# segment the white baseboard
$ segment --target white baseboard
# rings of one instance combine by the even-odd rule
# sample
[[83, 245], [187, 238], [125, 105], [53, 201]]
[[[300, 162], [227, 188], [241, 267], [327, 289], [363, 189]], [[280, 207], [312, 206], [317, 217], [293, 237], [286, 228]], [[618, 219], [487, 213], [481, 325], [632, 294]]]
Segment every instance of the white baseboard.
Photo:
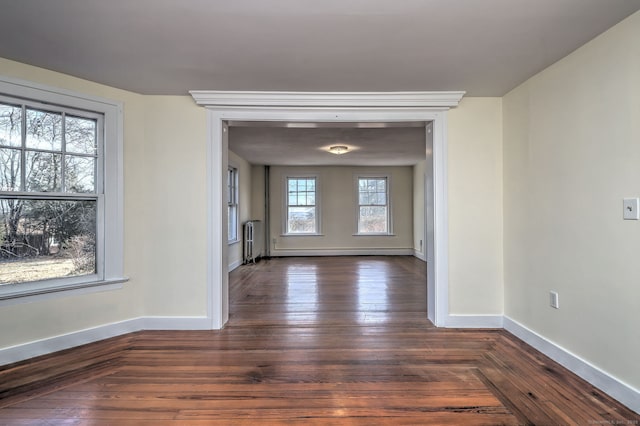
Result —
[[413, 256], [421, 260], [426, 262], [427, 261], [426, 254], [414, 249]]
[[211, 319], [204, 317], [142, 317], [86, 329], [66, 334], [0, 349], [0, 366], [47, 354], [130, 333], [143, 330], [211, 330]]
[[137, 331], [142, 330], [142, 318], [137, 318], [78, 331], [5, 348], [0, 350], [0, 365], [8, 364], [70, 348], [117, 336]]
[[207, 317], [143, 317], [141, 323], [142, 327], [141, 330], [212, 330], [212, 320]]
[[508, 331], [528, 344], [546, 355], [586, 381], [622, 403], [631, 409], [640, 414], [640, 391], [612, 376], [597, 367], [582, 359], [578, 356], [531, 330], [507, 316], [504, 316], [504, 328]]
[[232, 263], [228, 265], [228, 272], [230, 272], [237, 268], [243, 264], [242, 260], [238, 260], [238, 261]]
[[444, 327], [449, 328], [492, 328], [499, 329], [503, 328], [503, 315], [454, 315], [450, 314], [446, 318]]
[[307, 256], [358, 256], [371, 255], [390, 256], [397, 255], [412, 256], [414, 253], [413, 249], [409, 248], [351, 248], [347, 249], [293, 249], [287, 250], [283, 249], [275, 250], [271, 250], [271, 257]]

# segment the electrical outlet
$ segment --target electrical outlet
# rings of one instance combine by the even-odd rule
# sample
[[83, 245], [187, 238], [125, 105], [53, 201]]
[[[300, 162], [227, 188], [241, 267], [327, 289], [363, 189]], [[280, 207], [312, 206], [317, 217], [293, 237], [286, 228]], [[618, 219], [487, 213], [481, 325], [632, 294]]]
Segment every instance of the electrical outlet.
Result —
[[640, 198], [623, 198], [623, 218], [626, 220], [640, 220]]
[[558, 293], [554, 291], [550, 291], [550, 306], [556, 309], [559, 309], [559, 298]]

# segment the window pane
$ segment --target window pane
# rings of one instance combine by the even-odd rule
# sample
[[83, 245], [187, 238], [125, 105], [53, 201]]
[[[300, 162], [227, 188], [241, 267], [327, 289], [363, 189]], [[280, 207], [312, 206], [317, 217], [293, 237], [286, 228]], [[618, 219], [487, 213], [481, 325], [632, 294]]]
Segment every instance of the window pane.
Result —
[[61, 177], [62, 155], [40, 152], [26, 151], [26, 191], [47, 192], [61, 192]]
[[0, 148], [0, 191], [19, 191], [21, 188], [21, 150], [4, 148]]
[[44, 200], [31, 200], [1, 199], [0, 207], [0, 284], [16, 283], [39, 280], [93, 274], [96, 270], [96, 201]]
[[304, 204], [311, 206], [316, 204], [315, 201], [315, 193], [313, 192], [309, 192], [311, 193], [307, 193], [306, 198], [306, 203]]
[[27, 121], [26, 144], [27, 148], [46, 150], [61, 151], [62, 147], [62, 115], [58, 113], [49, 112], [31, 109], [27, 109]]
[[377, 187], [377, 180], [373, 179], [371, 179], [367, 181], [367, 191], [371, 192], [375, 192]]
[[88, 193], [95, 192], [95, 157], [80, 157], [67, 155], [65, 158], [65, 187], [66, 192]]
[[312, 233], [316, 232], [315, 207], [290, 207], [288, 210], [288, 233]]
[[288, 208], [287, 225], [287, 233], [314, 233], [317, 231], [316, 224], [316, 211], [315, 207], [316, 199], [316, 185], [315, 178], [288, 178], [287, 185], [288, 195], [287, 204]]
[[95, 155], [97, 151], [96, 124], [96, 120], [84, 118], [66, 116], [65, 127], [66, 152], [77, 153], [82, 154]]
[[0, 104], [0, 145], [20, 147], [22, 138], [22, 108], [10, 105]]
[[358, 226], [358, 233], [383, 233], [387, 232], [387, 210], [386, 206], [377, 207], [360, 207]]
[[234, 241], [238, 239], [237, 232], [238, 229], [237, 224], [237, 207], [234, 205], [228, 207], [228, 241]]
[[378, 205], [386, 205], [386, 194], [384, 193], [376, 193], [375, 196], [375, 204]]
[[232, 193], [233, 189], [232, 184], [233, 173], [231, 169], [228, 169], [227, 178], [227, 203], [230, 204], [232, 203], [233, 199]]
[[368, 193], [364, 192], [360, 192], [359, 195], [359, 204], [361, 205], [365, 204], [369, 204], [369, 200]]

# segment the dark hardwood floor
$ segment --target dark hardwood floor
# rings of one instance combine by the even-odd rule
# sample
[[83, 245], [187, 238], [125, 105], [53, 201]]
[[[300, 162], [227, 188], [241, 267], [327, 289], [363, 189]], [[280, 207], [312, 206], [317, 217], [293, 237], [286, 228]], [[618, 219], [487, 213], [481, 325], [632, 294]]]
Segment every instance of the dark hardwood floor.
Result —
[[437, 329], [426, 320], [425, 263], [411, 257], [369, 257], [286, 258], [266, 260], [239, 268], [230, 275], [230, 322], [222, 331], [145, 331], [107, 340], [0, 368], [0, 424], [146, 424], [153, 425], [176, 424], [340, 424], [483, 425], [638, 424], [639, 416], [504, 331]]

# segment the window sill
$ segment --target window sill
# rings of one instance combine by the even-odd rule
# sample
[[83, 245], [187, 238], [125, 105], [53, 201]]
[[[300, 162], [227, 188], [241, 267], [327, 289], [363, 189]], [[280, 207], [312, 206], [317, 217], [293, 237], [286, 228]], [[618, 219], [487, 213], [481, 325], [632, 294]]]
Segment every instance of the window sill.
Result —
[[80, 282], [72, 284], [48, 287], [36, 288], [25, 290], [10, 290], [9, 286], [18, 288], [21, 284], [8, 284], [0, 286], [0, 306], [4, 306], [44, 300], [56, 297], [78, 295], [113, 290], [123, 288], [122, 284], [128, 281], [127, 277], [96, 281]]
[[234, 239], [236, 240], [232, 240], [228, 241], [228, 245], [230, 246], [235, 244], [240, 243], [241, 240], [239, 239]]
[[320, 233], [298, 233], [294, 234], [280, 234], [281, 237], [298, 237], [321, 236], [325, 236], [324, 234]]
[[397, 235], [394, 233], [356, 233], [351, 235], [356, 237], [361, 236], [387, 236], [392, 237]]

